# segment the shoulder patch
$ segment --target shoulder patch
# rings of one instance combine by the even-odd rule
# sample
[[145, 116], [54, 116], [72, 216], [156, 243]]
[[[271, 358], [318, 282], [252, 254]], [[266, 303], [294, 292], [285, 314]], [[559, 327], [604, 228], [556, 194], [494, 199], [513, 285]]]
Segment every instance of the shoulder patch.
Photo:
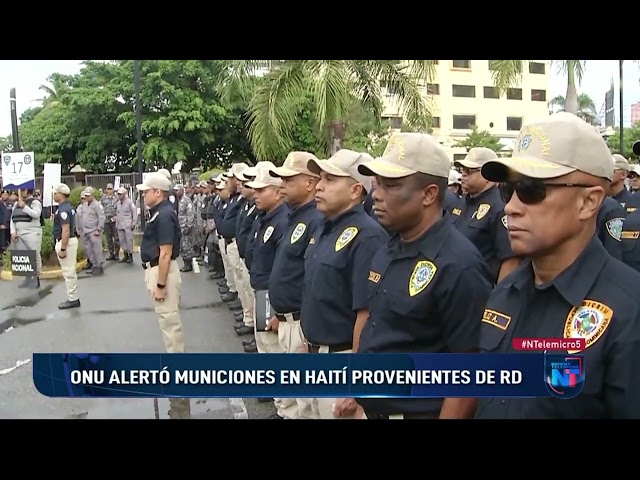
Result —
[[437, 270], [436, 265], [428, 261], [420, 261], [416, 263], [408, 284], [409, 294], [412, 297], [422, 292], [429, 284], [432, 280]]
[[339, 251], [349, 244], [357, 235], [359, 230], [355, 227], [347, 227], [341, 234], [336, 241], [335, 246], [335, 252]]
[[606, 227], [608, 232], [611, 237], [618, 241], [621, 241], [621, 236], [624, 219], [622, 218], [615, 218], [606, 222]]
[[290, 240], [291, 244], [293, 244], [301, 238], [306, 230], [306, 225], [303, 223], [298, 223], [292, 232]]
[[502, 223], [505, 228], [508, 228], [508, 219], [507, 215], [504, 215], [501, 220]]
[[476, 220], [480, 220], [486, 216], [486, 215], [489, 211], [492, 205], [488, 204], [481, 204], [482, 205], [479, 205], [477, 211], [476, 209], [475, 216]]
[[66, 212], [62, 212], [61, 211], [60, 216], [62, 219], [62, 220], [66, 220], [68, 217], [67, 213]]
[[172, 203], [175, 203], [176, 201], [176, 199], [174, 195], [170, 195], [169, 197], [169, 201]]
[[457, 208], [455, 208], [452, 210], [452, 214], [458, 216], [460, 216], [462, 212], [461, 209]]
[[511, 317], [507, 315], [497, 311], [489, 309], [485, 309], [483, 313], [482, 322], [486, 323], [493, 326], [506, 331], [511, 321]]
[[263, 238], [263, 243], [266, 243], [270, 238], [274, 231], [274, 227], [272, 226], [268, 226], [264, 233]]
[[[585, 349], [587, 349], [598, 341], [603, 335], [607, 329], [613, 316], [613, 310], [609, 307], [601, 303], [589, 300], [585, 300], [580, 307], [572, 309], [567, 316], [564, 327], [564, 339], [581, 338], [585, 339]], [[569, 354], [577, 353], [581, 350], [568, 351]]]
[[374, 283], [379, 283], [381, 276], [379, 273], [372, 271], [370, 271], [369, 274], [368, 280]]

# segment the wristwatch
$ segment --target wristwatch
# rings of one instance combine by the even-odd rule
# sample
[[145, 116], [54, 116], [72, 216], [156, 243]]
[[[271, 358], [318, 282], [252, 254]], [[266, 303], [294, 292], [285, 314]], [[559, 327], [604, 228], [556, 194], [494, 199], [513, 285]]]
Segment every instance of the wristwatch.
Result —
[[162, 289], [166, 288], [165, 287], [165, 285], [163, 284], [157, 283], [157, 288]]

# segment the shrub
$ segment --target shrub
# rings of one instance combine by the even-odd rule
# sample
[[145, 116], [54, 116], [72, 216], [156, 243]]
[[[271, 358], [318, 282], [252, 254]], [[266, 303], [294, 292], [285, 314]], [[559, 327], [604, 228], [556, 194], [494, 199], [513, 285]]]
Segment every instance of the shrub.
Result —
[[[78, 186], [72, 190], [69, 199], [69, 201], [74, 208], [77, 208], [80, 202], [80, 196], [81, 192], [87, 188], [87, 186]], [[101, 195], [100, 191], [96, 189], [94, 193], [94, 196], [97, 201], [100, 201], [102, 195]]]

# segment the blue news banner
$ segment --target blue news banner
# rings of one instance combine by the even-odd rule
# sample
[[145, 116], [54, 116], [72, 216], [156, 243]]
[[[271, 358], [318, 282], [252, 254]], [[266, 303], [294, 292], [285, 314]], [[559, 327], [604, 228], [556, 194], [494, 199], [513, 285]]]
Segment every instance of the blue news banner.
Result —
[[238, 354], [80, 354], [38, 353], [33, 355], [33, 377], [35, 386], [41, 394], [51, 397], [189, 397], [195, 398], [308, 397], [364, 398], [495, 397], [554, 397], [569, 398], [578, 394], [584, 382], [582, 359], [580, 355], [512, 354], [316, 354], [302, 355], [280, 354], [252, 355]]

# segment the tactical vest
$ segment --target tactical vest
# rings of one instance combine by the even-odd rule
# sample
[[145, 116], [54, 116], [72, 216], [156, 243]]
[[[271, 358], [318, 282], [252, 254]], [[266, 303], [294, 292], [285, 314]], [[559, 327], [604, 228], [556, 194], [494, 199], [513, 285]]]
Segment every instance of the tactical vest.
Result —
[[[34, 219], [29, 215], [21, 208], [16, 206], [12, 211], [12, 216], [11, 218], [14, 223], [24, 222], [25, 223], [31, 223]], [[24, 200], [25, 205], [30, 208], [34, 200], [37, 200], [33, 197]], [[44, 224], [44, 209], [42, 209], [40, 217], [40, 225], [43, 226]]]

